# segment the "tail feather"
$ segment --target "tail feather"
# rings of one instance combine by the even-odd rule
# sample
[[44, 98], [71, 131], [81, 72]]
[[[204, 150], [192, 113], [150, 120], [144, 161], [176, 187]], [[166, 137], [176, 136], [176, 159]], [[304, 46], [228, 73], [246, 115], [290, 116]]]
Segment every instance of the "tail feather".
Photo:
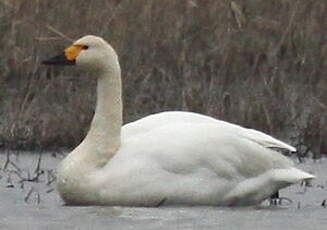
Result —
[[277, 169], [273, 170], [273, 177], [275, 181], [288, 183], [293, 184], [293, 183], [297, 183], [303, 180], [312, 179], [316, 177], [313, 175], [298, 169], [293, 167], [294, 168], [284, 169]]
[[292, 152], [296, 152], [296, 148], [277, 139], [262, 132], [256, 130], [250, 129], [246, 129], [246, 132], [242, 132], [242, 133], [246, 138], [258, 143], [259, 144], [265, 147], [272, 148], [277, 148], [286, 149]]

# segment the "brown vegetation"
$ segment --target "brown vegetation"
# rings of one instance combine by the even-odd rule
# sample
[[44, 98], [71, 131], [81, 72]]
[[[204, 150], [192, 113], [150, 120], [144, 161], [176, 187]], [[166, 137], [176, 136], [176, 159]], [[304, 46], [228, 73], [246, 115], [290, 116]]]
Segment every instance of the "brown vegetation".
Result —
[[40, 65], [40, 60], [55, 54], [71, 43], [70, 38], [76, 39], [86, 34], [101, 35], [112, 44], [119, 54], [123, 72], [125, 121], [130, 121], [151, 113], [167, 110], [188, 110], [202, 113], [264, 131], [282, 139], [288, 140], [304, 152], [327, 153], [326, 115], [327, 81], [327, 2], [323, 0], [254, 0], [250, 1], [234, 0], [161, 0], [123, 0], [119, 1], [99, 0], [84, 1], [16, 0], [8, 1], [0, 0], [0, 143], [7, 148], [32, 148], [71, 147], [77, 145], [86, 133], [93, 111], [95, 98], [94, 89], [95, 82], [70, 68], [49, 68]]

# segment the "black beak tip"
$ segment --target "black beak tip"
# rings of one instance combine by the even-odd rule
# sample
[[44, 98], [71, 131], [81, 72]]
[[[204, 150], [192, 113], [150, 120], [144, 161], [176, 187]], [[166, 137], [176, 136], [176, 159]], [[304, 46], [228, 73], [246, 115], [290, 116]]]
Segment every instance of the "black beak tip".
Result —
[[44, 65], [49, 65], [50, 64], [48, 60], [44, 60], [40, 63]]
[[65, 56], [64, 54], [59, 54], [61, 55], [58, 55], [49, 59], [42, 61], [41, 63], [45, 65], [75, 65], [75, 60], [68, 60]]

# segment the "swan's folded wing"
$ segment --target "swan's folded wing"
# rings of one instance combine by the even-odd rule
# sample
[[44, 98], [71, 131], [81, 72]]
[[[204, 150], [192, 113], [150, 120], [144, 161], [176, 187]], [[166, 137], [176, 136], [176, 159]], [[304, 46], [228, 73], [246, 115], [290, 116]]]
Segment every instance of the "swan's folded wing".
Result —
[[262, 146], [269, 148], [276, 148], [285, 149], [292, 152], [296, 152], [296, 148], [269, 135], [257, 130], [245, 128], [236, 124], [231, 123], [200, 114], [195, 113], [191, 112], [173, 111], [169, 111], [147, 116], [141, 119], [134, 122], [129, 123], [124, 126], [122, 130], [122, 135], [126, 137], [136, 135], [147, 132], [151, 131], [154, 129], [161, 128], [168, 125], [185, 123], [190, 124], [210, 123], [215, 124], [221, 129], [221, 132], [232, 132], [241, 135], [245, 138], [254, 142]]
[[265, 147], [270, 148], [277, 148], [284, 149], [288, 150], [292, 152], [296, 152], [296, 148], [271, 136], [259, 131], [253, 129], [249, 129], [243, 128], [244, 130], [241, 131], [241, 133], [244, 137], [257, 143]]

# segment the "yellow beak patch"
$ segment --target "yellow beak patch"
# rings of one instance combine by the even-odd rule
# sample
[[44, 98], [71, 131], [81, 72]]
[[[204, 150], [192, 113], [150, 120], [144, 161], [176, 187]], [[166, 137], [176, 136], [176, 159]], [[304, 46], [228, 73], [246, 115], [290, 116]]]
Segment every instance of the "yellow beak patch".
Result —
[[86, 49], [86, 46], [80, 45], [73, 45], [71, 46], [67, 48], [66, 48], [64, 52], [67, 59], [71, 61], [76, 60], [77, 57], [81, 51], [81, 50]]

